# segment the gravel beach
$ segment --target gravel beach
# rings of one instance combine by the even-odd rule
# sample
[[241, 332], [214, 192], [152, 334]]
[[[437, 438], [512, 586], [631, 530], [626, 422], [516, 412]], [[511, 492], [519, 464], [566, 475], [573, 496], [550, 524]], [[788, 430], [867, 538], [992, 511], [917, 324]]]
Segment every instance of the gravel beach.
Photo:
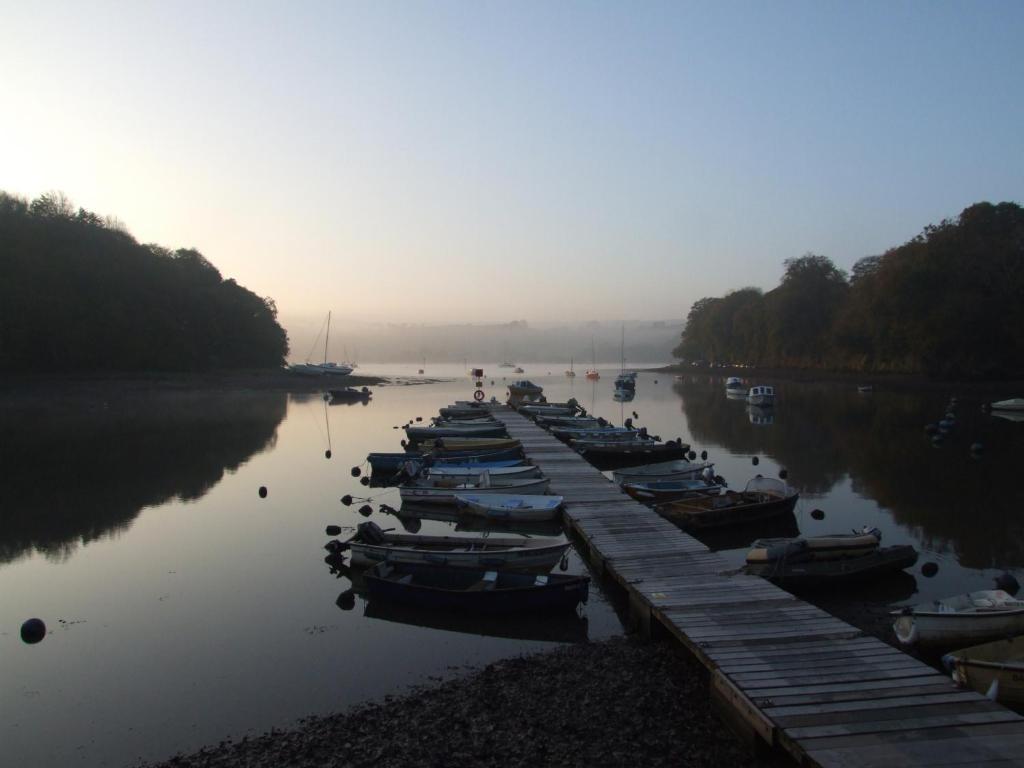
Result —
[[416, 766], [625, 766], [749, 766], [786, 765], [785, 759], [759, 758], [737, 740], [711, 710], [705, 669], [667, 643], [644, 643], [631, 639], [615, 639], [604, 642], [564, 647], [548, 652], [496, 662], [469, 676], [425, 687], [334, 715], [305, 719], [296, 728], [225, 742], [157, 764], [162, 768], [205, 767], [222, 768], [286, 766], [342, 768]]

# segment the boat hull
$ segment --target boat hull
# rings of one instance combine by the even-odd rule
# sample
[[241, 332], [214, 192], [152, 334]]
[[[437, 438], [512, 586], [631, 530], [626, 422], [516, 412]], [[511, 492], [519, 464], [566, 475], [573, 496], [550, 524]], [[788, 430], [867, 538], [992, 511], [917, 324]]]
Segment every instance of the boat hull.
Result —
[[455, 483], [446, 486], [438, 485], [429, 487], [420, 485], [404, 485], [399, 488], [401, 498], [405, 501], [440, 504], [456, 504], [456, 495], [501, 494], [518, 494], [540, 495], [546, 492], [549, 482], [547, 478], [532, 480], [519, 480], [497, 481], [490, 487], [484, 488], [469, 484]]
[[508, 500], [497, 494], [476, 495], [472, 493], [456, 494], [455, 502], [459, 509], [484, 518], [504, 522], [531, 522], [557, 520], [561, 517], [560, 509], [563, 498], [559, 496], [540, 496], [538, 500], [525, 497], [525, 504], [521, 506], [513, 506], [504, 504]]
[[686, 530], [700, 530], [738, 525], [744, 525], [792, 513], [798, 498], [798, 494], [762, 502], [746, 502], [742, 500], [743, 494], [731, 492], [717, 498], [731, 500], [733, 504], [718, 506], [696, 506], [686, 501], [666, 503], [653, 507], [660, 515], [678, 524]]
[[827, 560], [794, 561], [786, 559], [775, 560], [771, 562], [747, 565], [746, 570], [750, 575], [756, 575], [786, 587], [799, 588], [829, 587], [836, 584], [871, 580], [912, 567], [919, 556], [912, 546], [900, 545], [879, 549], [873, 553], [856, 557]]
[[621, 485], [625, 483], [636, 482], [668, 481], [689, 479], [700, 475], [707, 468], [712, 468], [714, 464], [705, 462], [699, 463], [692, 463], [687, 460], [676, 460], [637, 467], [632, 469], [618, 470], [612, 473], [614, 481]]
[[981, 694], [990, 696], [1000, 703], [1024, 705], [1024, 637], [1010, 637], [956, 651], [945, 655], [942, 662], [952, 669], [953, 680], [961, 687], [971, 688]]
[[[482, 570], [499, 569], [526, 571], [549, 571], [562, 557], [571, 543], [560, 543], [547, 546], [516, 546], [498, 547], [489, 539], [460, 539], [445, 536], [452, 542], [449, 549], [427, 549], [388, 544], [378, 545], [356, 542], [350, 545], [352, 565], [358, 567], [370, 567], [380, 562], [442, 566]], [[478, 542], [476, 551], [470, 548], [473, 544], [460, 542]]]

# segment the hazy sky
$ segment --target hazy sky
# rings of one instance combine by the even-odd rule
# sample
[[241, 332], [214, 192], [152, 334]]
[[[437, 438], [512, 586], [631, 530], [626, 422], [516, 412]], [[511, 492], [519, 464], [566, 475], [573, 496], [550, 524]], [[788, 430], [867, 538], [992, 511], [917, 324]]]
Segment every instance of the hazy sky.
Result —
[[222, 272], [261, 294], [274, 296], [283, 314], [411, 321], [682, 317], [694, 299], [748, 284], [773, 287], [785, 258], [815, 250], [845, 266], [903, 241], [975, 201], [1024, 200], [1024, 2], [822, 2], [682, 3], [517, 2], [35, 3], [0, 1], [0, 189], [31, 197], [58, 188], [87, 209], [120, 217], [140, 241], [199, 248]]

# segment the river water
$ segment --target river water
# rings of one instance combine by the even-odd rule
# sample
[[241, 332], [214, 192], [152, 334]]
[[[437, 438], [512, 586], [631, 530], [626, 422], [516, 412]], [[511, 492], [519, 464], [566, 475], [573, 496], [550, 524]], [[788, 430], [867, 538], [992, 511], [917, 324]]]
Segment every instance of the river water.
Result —
[[[324, 524], [355, 525], [363, 501], [344, 507], [341, 495], [371, 496], [372, 518], [383, 527], [418, 527], [423, 532], [454, 533], [452, 523], [401, 519], [379, 512], [379, 503], [400, 507], [396, 490], [364, 488], [350, 472], [372, 450], [398, 450], [402, 433], [393, 428], [473, 393], [460, 366], [429, 366], [426, 376], [452, 378], [413, 386], [377, 386], [370, 404], [328, 406], [319, 396], [258, 392], [176, 392], [9, 407], [0, 412], [4, 477], [0, 503], [0, 742], [8, 764], [121, 766], [288, 724], [305, 715], [336, 711], [503, 658], [570, 642], [601, 639], [623, 632], [617, 613], [596, 585], [581, 612], [554, 620], [484, 622], [375, 607], [359, 598], [345, 611], [335, 601], [349, 586], [323, 563]], [[893, 606], [990, 586], [994, 576], [1008, 569], [1024, 581], [1024, 494], [1018, 480], [1024, 425], [981, 413], [980, 402], [1016, 394], [999, 392], [959, 397], [956, 427], [940, 447], [933, 446], [922, 427], [941, 418], [954, 391], [860, 393], [849, 383], [815, 384], [775, 381], [780, 399], [771, 413], [728, 399], [718, 377], [641, 373], [632, 403], [614, 402], [611, 370], [599, 382], [566, 378], [556, 366], [524, 366], [553, 401], [575, 396], [586, 408], [619, 424], [626, 416], [664, 438], [681, 437], [716, 462], [716, 470], [736, 489], [757, 473], [775, 477], [782, 467], [801, 494], [795, 517], [799, 531], [811, 535], [877, 525], [885, 544], [912, 543], [922, 554], [916, 567], [883, 587], [848, 597]], [[50, 632], [38, 645], [23, 644], [18, 627], [30, 616], [44, 619]], [[707, 541], [738, 566], [748, 543], [727, 538]], [[502, 399], [512, 371], [490, 367], [484, 390]], [[363, 366], [360, 373], [415, 377], [418, 366]], [[920, 572], [927, 562], [939, 567], [930, 579]], [[585, 572], [585, 566], [573, 556], [568, 571]], [[980, 456], [968, 448], [977, 441], [985, 446]]]

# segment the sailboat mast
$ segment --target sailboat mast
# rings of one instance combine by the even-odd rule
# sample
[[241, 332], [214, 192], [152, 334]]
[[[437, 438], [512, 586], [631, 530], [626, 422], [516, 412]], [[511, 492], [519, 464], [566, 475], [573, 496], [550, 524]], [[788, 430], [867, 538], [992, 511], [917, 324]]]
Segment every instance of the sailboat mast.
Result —
[[330, 328], [331, 316], [331, 312], [329, 310], [327, 321], [327, 326], [325, 338], [324, 363], [326, 366], [327, 360], [328, 347]]

